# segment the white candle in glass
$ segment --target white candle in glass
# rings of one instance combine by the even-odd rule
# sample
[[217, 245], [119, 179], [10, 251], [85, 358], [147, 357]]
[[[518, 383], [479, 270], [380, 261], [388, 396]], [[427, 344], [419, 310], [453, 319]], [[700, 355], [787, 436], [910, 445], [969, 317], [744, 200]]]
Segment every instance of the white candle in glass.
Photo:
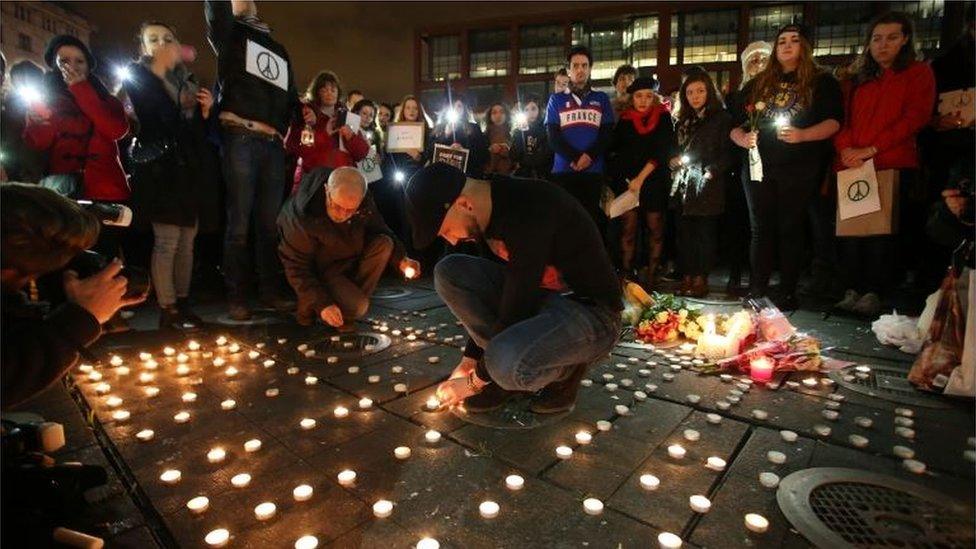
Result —
[[573, 452], [572, 448], [565, 446], [558, 446], [555, 450], [556, 454], [558, 458], [563, 460], [568, 459], [572, 456]]
[[258, 439], [252, 439], [244, 442], [244, 448], [246, 452], [251, 453], [255, 452], [261, 449], [262, 445], [262, 441]]
[[159, 477], [162, 482], [169, 484], [174, 484], [180, 481], [182, 475], [180, 471], [174, 469], [170, 469], [164, 471]]
[[306, 501], [311, 498], [313, 494], [313, 490], [312, 486], [305, 484], [297, 486], [293, 489], [293, 496], [296, 501], [301, 502]]
[[487, 500], [482, 502], [479, 506], [479, 514], [484, 518], [490, 519], [497, 517], [500, 510], [500, 507], [496, 501]]
[[144, 429], [138, 432], [137, 432], [135, 436], [139, 440], [143, 442], [148, 442], [154, 438], [154, 431], [148, 429]]
[[174, 415], [174, 421], [177, 423], [185, 423], [189, 421], [191, 417], [190, 413], [186, 411], [181, 411]]
[[341, 406], [337, 406], [334, 410], [334, 416], [337, 418], [344, 418], [348, 416], [350, 412], [347, 407]]
[[251, 475], [247, 473], [242, 473], [232, 477], [231, 480], [232, 485], [237, 488], [243, 488], [249, 485], [251, 479]]
[[440, 441], [441, 437], [441, 433], [435, 430], [430, 430], [425, 433], [425, 440], [431, 444], [435, 444]]
[[592, 435], [588, 432], [584, 431], [580, 431], [576, 433], [575, 438], [577, 442], [582, 445], [588, 445], [592, 440]]
[[196, 514], [200, 514], [204, 512], [208, 509], [209, 505], [209, 499], [204, 496], [198, 496], [191, 499], [187, 502], [186, 506], [192, 513]]
[[762, 533], [766, 532], [769, 526], [769, 522], [766, 518], [759, 514], [753, 513], [745, 514], [744, 520], [746, 527], [751, 531], [757, 533]]
[[392, 513], [393, 508], [393, 504], [391, 501], [382, 499], [377, 501], [373, 505], [373, 512], [376, 517], [381, 518], [385, 518], [389, 517]]
[[228, 543], [230, 536], [228, 529], [219, 528], [211, 531], [205, 536], [205, 542], [212, 547], [222, 547]]
[[394, 454], [397, 459], [403, 460], [409, 458], [412, 453], [410, 447], [401, 446], [394, 449]]
[[415, 549], [440, 549], [440, 544], [436, 539], [428, 537], [425, 537], [418, 541]]
[[356, 472], [351, 470], [346, 469], [337, 474], [337, 479], [340, 485], [345, 486], [350, 486], [354, 484], [357, 476]]
[[295, 549], [316, 549], [318, 546], [318, 540], [315, 536], [311, 535], [301, 536], [294, 544]]
[[210, 450], [207, 454], [207, 458], [210, 463], [219, 463], [224, 461], [226, 457], [226, 452], [223, 448], [219, 447], [215, 447]]
[[513, 474], [507, 476], [505, 480], [506, 485], [509, 489], [514, 490], [519, 490], [523, 488], [525, 482], [523, 477], [517, 474]]
[[311, 418], [303, 418], [300, 422], [300, 427], [305, 430], [310, 430], [316, 426], [316, 420]]

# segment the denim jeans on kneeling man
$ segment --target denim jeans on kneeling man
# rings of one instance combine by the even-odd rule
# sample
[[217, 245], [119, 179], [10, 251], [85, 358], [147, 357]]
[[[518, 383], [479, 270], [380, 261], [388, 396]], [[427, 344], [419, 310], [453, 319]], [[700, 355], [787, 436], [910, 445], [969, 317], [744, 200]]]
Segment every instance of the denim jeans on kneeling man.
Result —
[[606, 357], [618, 339], [621, 321], [619, 314], [605, 307], [547, 291], [537, 315], [513, 324], [492, 337], [491, 330], [498, 316], [504, 285], [506, 266], [478, 257], [456, 254], [447, 256], [436, 265], [434, 275], [436, 290], [452, 312], [462, 323], [473, 340], [485, 350], [485, 366], [493, 381], [505, 390], [535, 392], [551, 383], [568, 377], [576, 366], [592, 364]]

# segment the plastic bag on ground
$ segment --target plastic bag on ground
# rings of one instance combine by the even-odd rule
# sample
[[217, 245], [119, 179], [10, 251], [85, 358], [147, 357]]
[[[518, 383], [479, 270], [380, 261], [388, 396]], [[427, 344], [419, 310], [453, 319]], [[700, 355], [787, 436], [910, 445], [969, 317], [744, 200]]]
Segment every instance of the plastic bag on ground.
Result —
[[879, 342], [884, 345], [890, 345], [898, 347], [900, 351], [911, 354], [918, 354], [924, 342], [924, 332], [919, 331], [917, 319], [898, 314], [896, 310], [890, 314], [882, 315], [872, 323], [871, 328]]

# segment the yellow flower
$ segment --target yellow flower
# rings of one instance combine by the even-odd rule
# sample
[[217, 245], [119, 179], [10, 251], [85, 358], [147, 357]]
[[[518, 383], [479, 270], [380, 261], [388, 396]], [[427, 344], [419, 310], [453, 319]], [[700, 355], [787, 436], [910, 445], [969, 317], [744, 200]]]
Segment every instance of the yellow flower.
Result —
[[765, 110], [766, 106], [766, 105], [763, 101], [759, 101], [755, 103], [755, 107], [756, 111], [761, 111]]
[[685, 309], [679, 309], [678, 314], [679, 318], [683, 320], [688, 317], [688, 311]]
[[666, 311], [662, 311], [658, 313], [657, 314], [655, 318], [658, 323], [665, 323], [668, 319], [668, 314]]
[[666, 341], [672, 341], [676, 339], [677, 339], [678, 335], [677, 331], [673, 329], [668, 332], [666, 337]]

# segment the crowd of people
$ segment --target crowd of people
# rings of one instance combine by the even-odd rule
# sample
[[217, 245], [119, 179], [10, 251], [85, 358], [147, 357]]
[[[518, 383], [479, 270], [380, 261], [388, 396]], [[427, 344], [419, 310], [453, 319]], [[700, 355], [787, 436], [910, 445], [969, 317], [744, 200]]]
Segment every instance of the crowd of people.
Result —
[[[405, 210], [404, 184], [435, 160], [435, 145], [467, 151], [466, 176], [486, 180], [508, 176], [551, 181], [577, 199], [595, 224], [619, 276], [653, 287], [672, 280], [682, 295], [704, 297], [710, 293], [709, 277], [721, 263], [729, 267], [728, 294], [772, 297], [783, 309], [795, 308], [800, 290], [837, 301], [836, 307], [868, 317], [878, 314], [889, 291], [908, 280], [933, 286], [949, 260], [953, 242], [931, 238], [925, 226], [933, 208], [950, 211], [963, 227], [970, 226], [974, 122], [954, 114], [940, 114], [937, 94], [974, 87], [972, 8], [962, 38], [934, 61], [920, 60], [910, 19], [896, 12], [880, 16], [868, 25], [863, 50], [851, 64], [829, 71], [814, 60], [813, 38], [800, 23], [783, 26], [772, 43], [754, 42], [743, 51], [740, 89], [722, 93], [702, 67], [686, 67], [678, 90], [665, 94], [656, 78], [625, 64], [612, 77], [613, 98], [592, 86], [593, 56], [586, 47], [573, 46], [548, 98], [526, 95], [513, 107], [495, 100], [479, 115], [463, 93], [452, 93], [438, 113], [428, 113], [419, 98], [407, 94], [395, 105], [375, 101], [360, 90], [345, 91], [337, 73], [322, 69], [299, 94], [287, 48], [275, 38], [251, 1], [205, 1], [208, 40], [217, 58], [217, 81], [208, 89], [190, 71], [196, 51], [182, 44], [173, 25], [149, 20], [138, 29], [139, 48], [112, 91], [95, 75], [96, 59], [82, 41], [66, 35], [52, 38], [45, 53], [46, 71], [24, 61], [10, 68], [13, 92], [4, 100], [3, 165], [5, 180], [37, 183], [73, 198], [127, 204], [134, 212], [132, 228], [103, 227], [94, 249], [138, 263], [130, 234], [151, 234], [153, 244], [146, 256], [163, 329], [201, 320], [189, 306], [197, 235], [222, 230], [221, 268], [232, 319], [249, 320], [254, 289], [262, 305], [342, 327], [365, 312], [361, 299], [338, 297], [355, 289], [367, 298], [387, 262], [395, 269], [430, 270], [445, 250], [427, 251], [414, 244]], [[894, 169], [898, 200], [891, 234], [837, 237], [837, 172], [870, 162], [878, 173]], [[423, 124], [423, 146], [387, 151], [386, 140], [391, 124]], [[364, 164], [379, 166], [379, 177], [365, 181]], [[631, 198], [634, 206], [608, 215], [622, 198]], [[364, 271], [358, 260], [384, 249]], [[740, 288], [744, 264], [749, 266], [749, 286]], [[801, 288], [799, 281], [809, 270], [813, 283]]]

